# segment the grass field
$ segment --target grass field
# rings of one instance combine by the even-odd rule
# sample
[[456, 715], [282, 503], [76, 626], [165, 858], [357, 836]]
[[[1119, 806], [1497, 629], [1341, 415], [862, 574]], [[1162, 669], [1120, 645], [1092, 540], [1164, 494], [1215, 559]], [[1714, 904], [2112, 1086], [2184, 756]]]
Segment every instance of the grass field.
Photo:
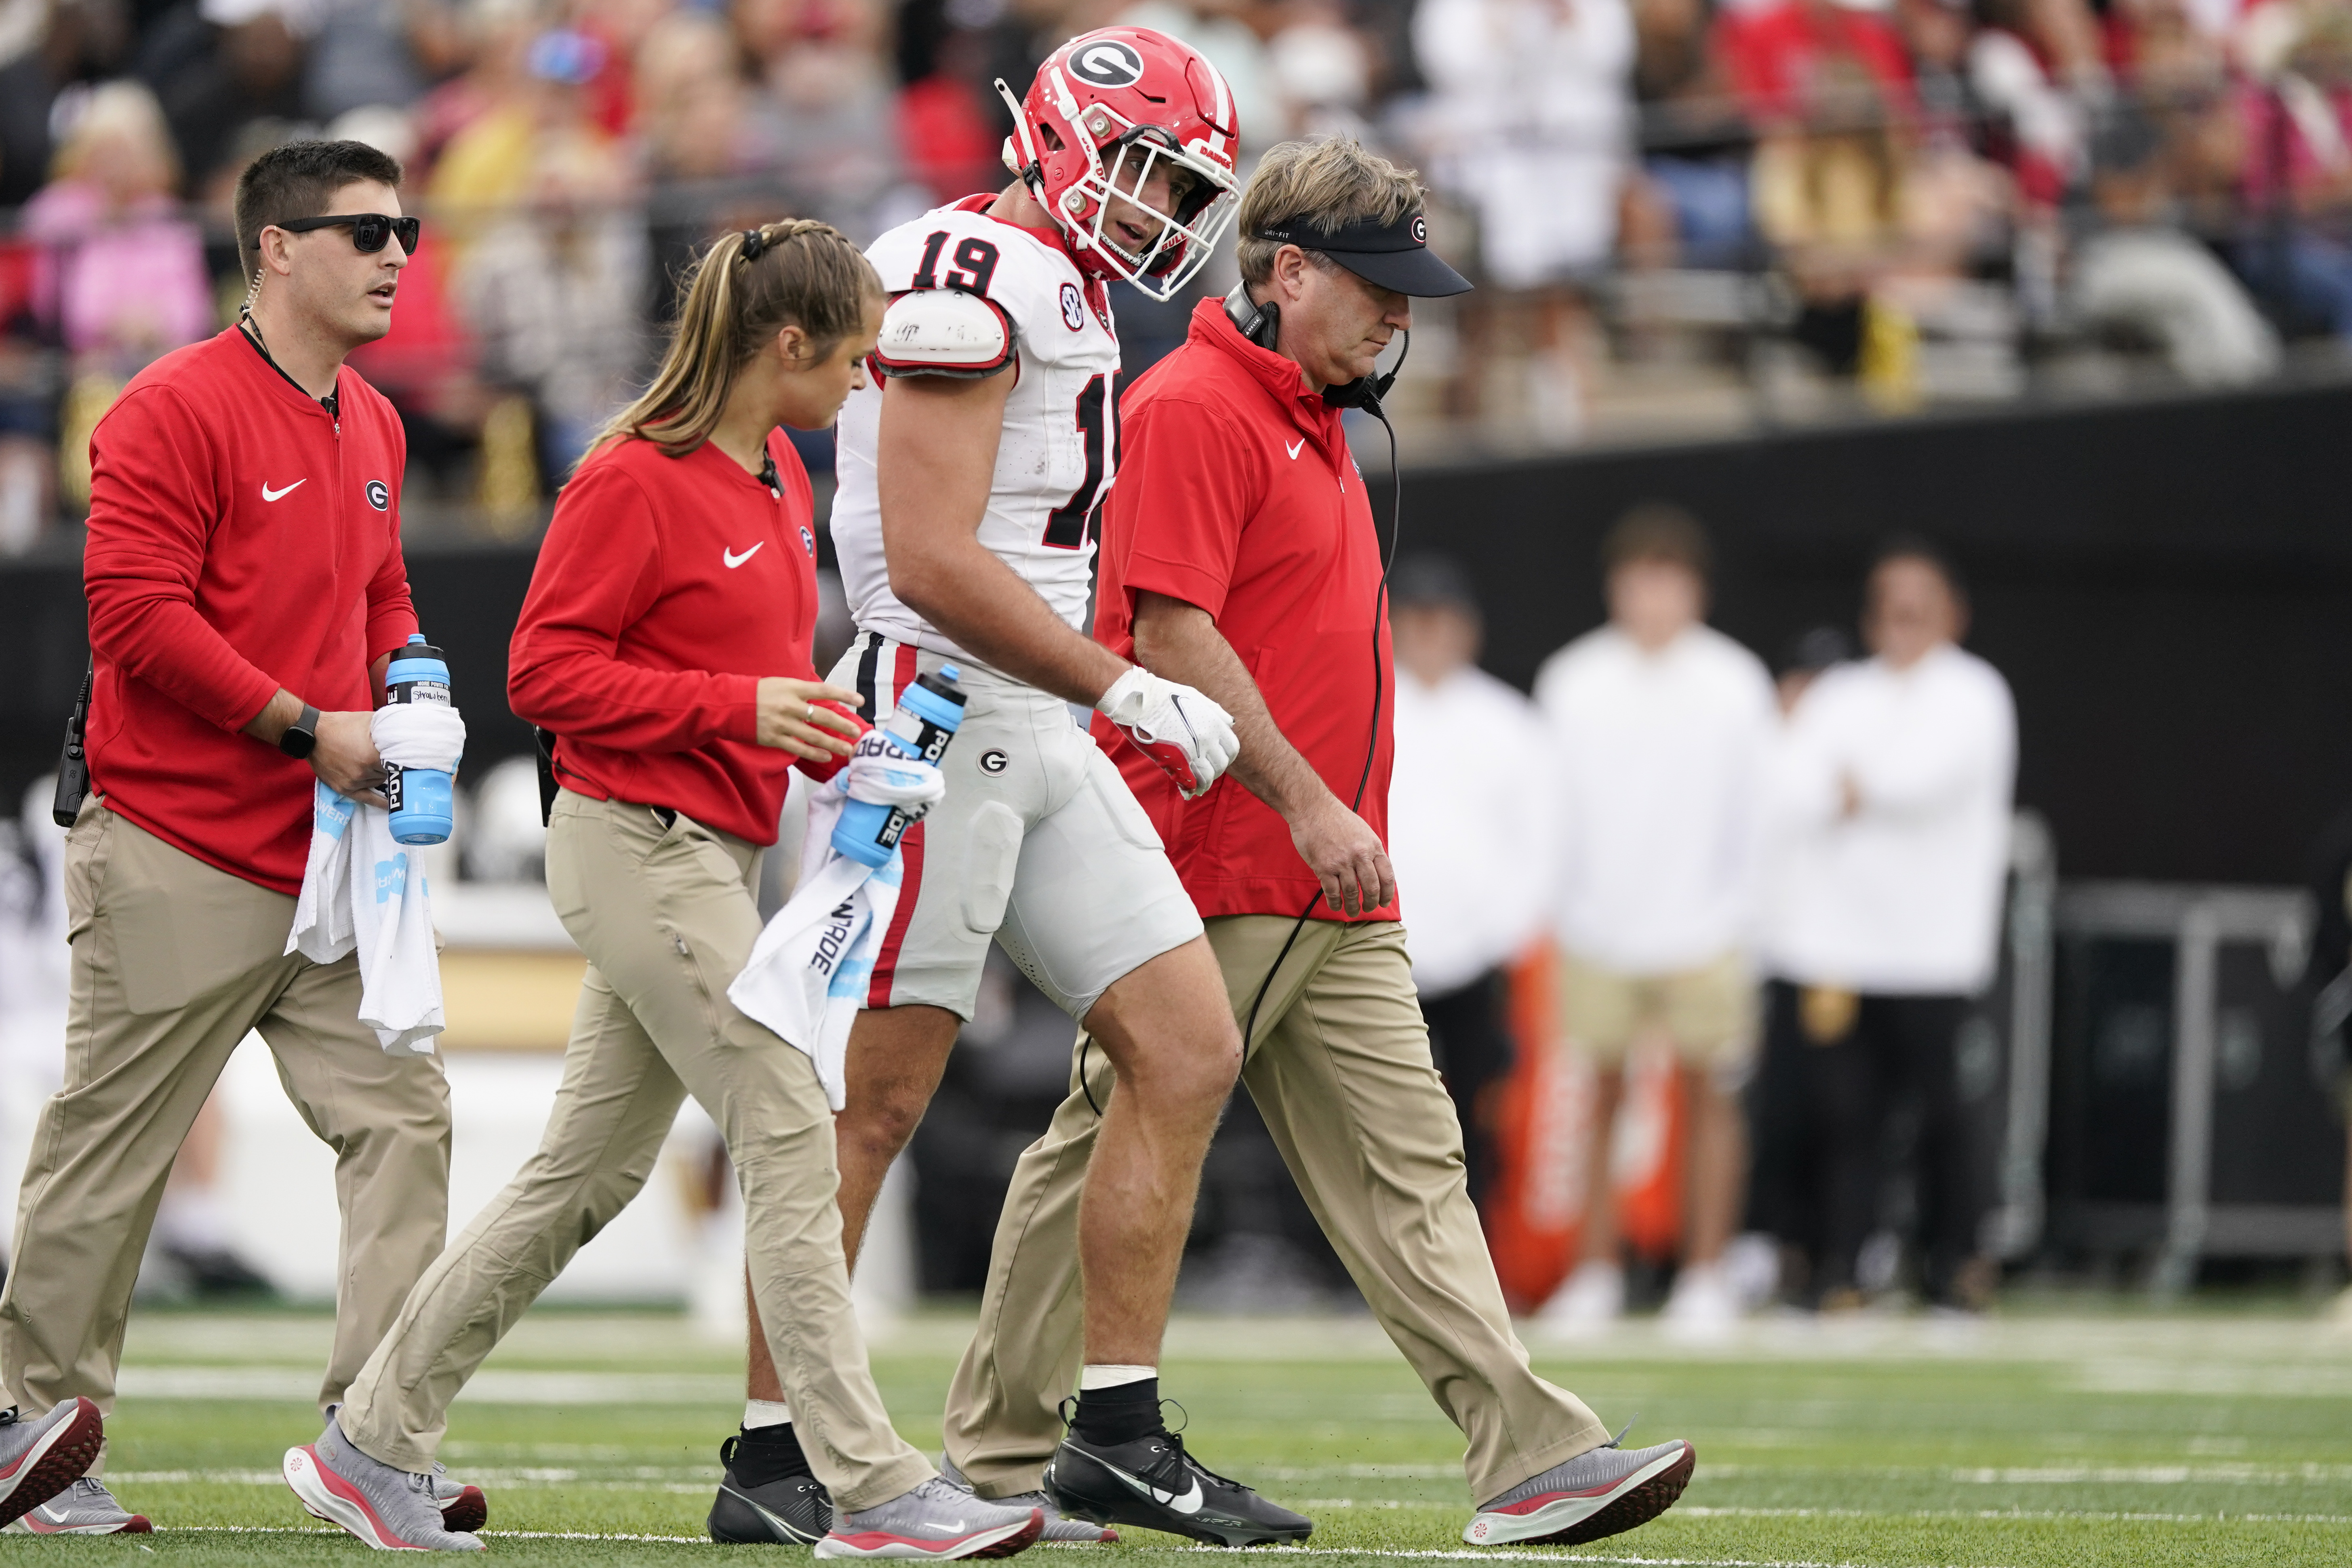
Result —
[[[1467, 1514], [1458, 1436], [1368, 1321], [1182, 1321], [1172, 1330], [1163, 1386], [1191, 1407], [1191, 1432], [1205, 1459], [1315, 1517], [1314, 1568], [1376, 1568], [1377, 1558], [1551, 1558], [1649, 1564], [2194, 1565], [2352, 1563], [2352, 1341], [2285, 1313], [2078, 1316], [2048, 1309], [1958, 1327], [1914, 1320], [1759, 1324], [1738, 1345], [1696, 1355], [1673, 1350], [1638, 1324], [1588, 1351], [1538, 1350], [1538, 1363], [1617, 1426], [1639, 1415], [1633, 1442], [1685, 1435], [1698, 1447], [1697, 1475], [1678, 1507], [1643, 1529], [1588, 1548], [1472, 1552], [1457, 1539]], [[787, 1548], [713, 1548], [701, 1534], [722, 1437], [739, 1413], [740, 1353], [700, 1342], [674, 1317], [546, 1311], [529, 1318], [453, 1411], [446, 1460], [491, 1490], [490, 1545], [499, 1562], [588, 1568], [609, 1563], [806, 1557]], [[158, 1522], [155, 1536], [79, 1541], [0, 1536], [0, 1561], [302, 1564], [364, 1559], [365, 1548], [308, 1520], [277, 1478], [283, 1447], [316, 1435], [310, 1402], [330, 1330], [320, 1315], [161, 1312], [134, 1318], [110, 1466], [120, 1495]], [[939, 1402], [967, 1331], [952, 1314], [914, 1319], [876, 1349], [876, 1368], [898, 1426], [918, 1445], [937, 1446]], [[1199, 1553], [1169, 1538], [1131, 1531], [1119, 1547], [1038, 1549], [1055, 1562], [1086, 1550], [1121, 1568], [1169, 1568]]]

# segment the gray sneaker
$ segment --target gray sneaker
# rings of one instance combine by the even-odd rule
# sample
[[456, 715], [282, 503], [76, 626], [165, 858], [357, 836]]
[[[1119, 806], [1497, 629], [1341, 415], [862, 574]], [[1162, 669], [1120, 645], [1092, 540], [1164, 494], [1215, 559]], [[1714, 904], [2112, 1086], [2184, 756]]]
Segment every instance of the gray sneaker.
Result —
[[152, 1532], [148, 1518], [127, 1511], [100, 1479], [85, 1475], [45, 1503], [35, 1506], [5, 1528], [11, 1531], [38, 1534], [68, 1533], [90, 1535]]
[[936, 1476], [896, 1498], [862, 1510], [837, 1513], [832, 1531], [815, 1544], [814, 1555], [820, 1559], [919, 1557], [932, 1560], [1009, 1557], [1035, 1542], [1044, 1531], [1044, 1515], [1035, 1506], [1009, 1507], [985, 1501]]
[[283, 1477], [309, 1513], [341, 1527], [377, 1550], [481, 1551], [485, 1545], [476, 1535], [448, 1531], [444, 1523], [432, 1473], [408, 1473], [372, 1458], [352, 1446], [331, 1417], [318, 1442], [288, 1449], [283, 1461]]
[[97, 1406], [89, 1400], [78, 1396], [58, 1405], [37, 1421], [23, 1422], [13, 1406], [0, 1413], [0, 1526], [9, 1523], [65, 1490], [96, 1461], [102, 1441], [102, 1422]]
[[[1112, 1544], [1119, 1540], [1116, 1531], [1063, 1514], [1042, 1489], [990, 1500], [1006, 1508], [1037, 1508], [1045, 1523], [1039, 1542], [1049, 1544]], [[956, 1467], [943, 1457], [940, 1464], [941, 1479], [961, 1490], [972, 1491], [971, 1485]]]
[[1635, 1450], [1624, 1450], [1613, 1441], [1550, 1468], [1482, 1505], [1462, 1537], [1470, 1545], [1496, 1545], [1517, 1542], [1580, 1544], [1633, 1529], [1660, 1514], [1678, 1498], [1695, 1469], [1695, 1448], [1681, 1439]]

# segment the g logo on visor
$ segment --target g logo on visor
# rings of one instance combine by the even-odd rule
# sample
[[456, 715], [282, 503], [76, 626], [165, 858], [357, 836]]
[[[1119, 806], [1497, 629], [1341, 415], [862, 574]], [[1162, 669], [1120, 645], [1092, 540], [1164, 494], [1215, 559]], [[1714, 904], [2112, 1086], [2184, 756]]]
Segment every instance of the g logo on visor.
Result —
[[1080, 79], [1098, 88], [1112, 89], [1129, 87], [1139, 81], [1144, 74], [1144, 63], [1139, 52], [1127, 44], [1115, 40], [1101, 40], [1089, 44], [1074, 53], [1067, 63], [1070, 72]]
[[1411, 230], [1413, 242], [1417, 245], [1426, 245], [1426, 224], [1424, 216], [1416, 215], [1412, 221]]

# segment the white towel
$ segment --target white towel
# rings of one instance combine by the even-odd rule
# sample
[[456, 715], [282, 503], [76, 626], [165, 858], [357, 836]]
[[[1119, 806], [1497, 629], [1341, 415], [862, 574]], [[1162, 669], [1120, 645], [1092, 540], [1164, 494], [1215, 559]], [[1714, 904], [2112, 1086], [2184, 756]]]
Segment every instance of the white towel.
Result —
[[445, 1029], [442, 992], [425, 872], [421, 862], [393, 839], [386, 810], [351, 802], [319, 782], [314, 792], [314, 831], [288, 949], [324, 964], [359, 951], [362, 987], [359, 1020], [376, 1031], [385, 1051], [432, 1055], [435, 1037]]
[[846, 800], [928, 810], [948, 789], [937, 765], [893, 751], [877, 731], [868, 731], [845, 766], [809, 795], [808, 833], [801, 841], [801, 888], [768, 924], [726, 994], [750, 1020], [765, 1025], [814, 1062], [827, 1101], [838, 1111], [848, 1100], [849, 1026], [866, 1003], [866, 987], [898, 904], [899, 853], [895, 847], [880, 867], [869, 867], [833, 851], [833, 828]]
[[[446, 1028], [436, 947], [423, 863], [392, 837], [389, 814], [381, 807], [354, 804], [320, 783], [314, 784], [314, 830], [287, 953], [299, 951], [316, 963], [332, 963], [357, 950], [362, 983], [359, 1021], [375, 1031], [385, 1051], [433, 1054], [435, 1037]], [[379, 708], [371, 718], [372, 739], [387, 760], [406, 766], [455, 770], [464, 747], [464, 725], [457, 710], [432, 703]]]
[[729, 996], [743, 1013], [810, 1057], [834, 1111], [845, 1105], [845, 1055], [850, 1028], [864, 1001], [876, 957], [896, 910], [903, 869], [898, 851], [878, 869], [839, 855], [832, 848], [831, 834], [846, 798], [845, 772], [814, 789], [811, 801], [802, 860], [804, 872], [796, 893], [764, 928], [743, 969], [729, 987]]

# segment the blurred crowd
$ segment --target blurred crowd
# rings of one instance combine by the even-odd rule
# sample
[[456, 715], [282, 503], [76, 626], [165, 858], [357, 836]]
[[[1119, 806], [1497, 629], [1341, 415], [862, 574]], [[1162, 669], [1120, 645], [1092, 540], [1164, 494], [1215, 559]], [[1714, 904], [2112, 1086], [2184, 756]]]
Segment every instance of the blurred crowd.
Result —
[[[353, 357], [409, 422], [413, 503], [447, 502], [499, 531], [528, 532], [591, 428], [642, 374], [680, 261], [711, 233], [785, 214], [817, 216], [865, 237], [929, 205], [1003, 182], [999, 76], [1020, 90], [1041, 55], [1071, 32], [1118, 21], [1165, 29], [1203, 49], [1234, 84], [1246, 156], [1307, 131], [1351, 131], [1418, 164], [1437, 189], [1433, 237], [1486, 287], [1426, 316], [1412, 416], [1510, 423], [1547, 439], [1575, 439], [1612, 383], [1709, 370], [1751, 380], [1778, 367], [1885, 407], [2020, 390], [2040, 365], [2147, 364], [2192, 384], [2230, 384], [2273, 374], [2291, 342], [2352, 334], [2352, 0], [0, 0], [0, 552], [21, 549], [86, 485], [84, 437], [121, 382], [154, 355], [217, 330], [241, 293], [226, 205], [238, 169], [276, 142], [319, 132], [369, 141], [404, 160], [428, 239], [404, 283], [393, 336]], [[1185, 311], [1126, 296], [1130, 373], [1180, 339]]]

